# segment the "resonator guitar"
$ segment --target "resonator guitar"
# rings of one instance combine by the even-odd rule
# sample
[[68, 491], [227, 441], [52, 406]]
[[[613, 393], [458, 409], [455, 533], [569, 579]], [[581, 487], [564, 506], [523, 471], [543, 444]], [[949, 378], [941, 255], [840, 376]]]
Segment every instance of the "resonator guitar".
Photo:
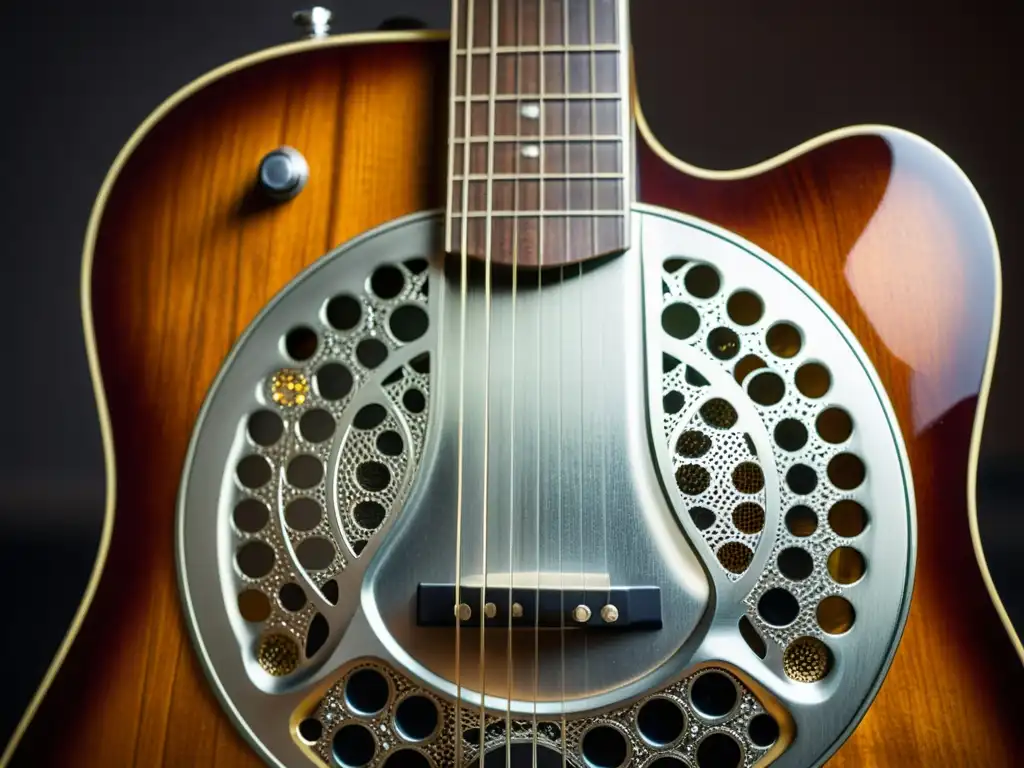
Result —
[[999, 265], [995, 237], [979, 196], [955, 163], [924, 139], [885, 125], [839, 129], [747, 170], [704, 171], [670, 156], [647, 127], [634, 86], [626, 0], [456, 0], [451, 32], [395, 31], [313, 38], [261, 52], [208, 74], [161, 105], [123, 150], [103, 187], [87, 234], [82, 285], [86, 336], [108, 462], [110, 508], [93, 584], [14, 755], [27, 765], [408, 768], [531, 766], [690, 768], [845, 766], [1011, 766], [1023, 747], [1010, 696], [1020, 689], [1021, 665], [975, 539], [974, 470], [998, 327]]

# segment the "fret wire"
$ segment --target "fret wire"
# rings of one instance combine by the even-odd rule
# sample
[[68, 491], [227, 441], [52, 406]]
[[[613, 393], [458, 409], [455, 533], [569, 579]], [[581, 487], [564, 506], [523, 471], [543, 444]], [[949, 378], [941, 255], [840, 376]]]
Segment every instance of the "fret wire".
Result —
[[[538, 89], [540, 93], [539, 137], [541, 146], [545, 146], [546, 142], [545, 134], [547, 117], [546, 112], [547, 102], [545, 98], [546, 82], [545, 63], [546, 59], [545, 52], [547, 37], [545, 22], [545, 7], [548, 0], [539, 0], [538, 27], [539, 76]], [[538, 206], [541, 212], [537, 222], [538, 234], [538, 266], [544, 266], [545, 226], [544, 210], [546, 206], [545, 193], [545, 184], [543, 177], [545, 170], [545, 158], [546, 152], [540, 151], [539, 156], [539, 170], [542, 178], [539, 182], [538, 199]], [[536, 742], [537, 710], [535, 701], [534, 708], [534, 751], [536, 755]], [[540, 514], [538, 505], [538, 532]]]
[[[568, 172], [564, 173], [496, 173], [491, 176], [494, 180], [502, 181], [527, 180], [602, 180], [625, 181], [625, 174], [612, 172], [587, 172], [573, 173]], [[484, 173], [471, 174], [467, 176], [457, 175], [453, 176], [455, 181], [487, 181], [488, 175]]]
[[[590, 93], [594, 94], [596, 90], [596, 55], [593, 48], [596, 43], [596, 5], [595, 0], [589, 0], [588, 4], [589, 22], [589, 41], [591, 45], [590, 62]], [[597, 218], [591, 220], [591, 248], [596, 248], [598, 244]], [[591, 180], [591, 202], [595, 209], [598, 205], [597, 197], [598, 184], [596, 180]], [[591, 170], [596, 172], [597, 164], [597, 144], [591, 141]], [[596, 116], [597, 112], [595, 99], [591, 99], [591, 127], [595, 132], [597, 128]]]
[[[622, 93], [595, 93], [565, 93], [555, 94], [547, 93], [543, 95], [539, 94], [495, 94], [493, 100], [500, 102], [527, 101], [531, 100], [538, 101], [567, 101], [576, 100], [617, 101], [623, 98]], [[490, 96], [483, 94], [473, 94], [469, 96], [459, 95], [454, 98], [460, 103], [468, 101], [475, 103], [486, 103], [492, 100]]]
[[[563, 19], [562, 24], [562, 38], [565, 43], [562, 47], [563, 69], [565, 90], [571, 93], [572, 87], [568, 45], [571, 37], [570, 28], [569, 0], [562, 0]], [[568, 102], [563, 102], [563, 134], [568, 136], [571, 132], [569, 119], [570, 111]], [[566, 221], [564, 228], [564, 253], [569, 254], [572, 250], [570, 222]], [[568, 211], [572, 206], [570, 190], [571, 184], [564, 184], [564, 208]], [[567, 142], [563, 146], [565, 170], [571, 169], [569, 146]], [[564, 664], [564, 645], [563, 647], [563, 666]], [[564, 705], [564, 686], [563, 688], [563, 707]], [[563, 687], [564, 685], [564, 669], [563, 671]]]
[[474, 219], [485, 218], [489, 215], [496, 219], [537, 217], [546, 218], [586, 218], [590, 217], [611, 218], [617, 217], [624, 218], [626, 214], [621, 209], [609, 210], [582, 209], [578, 210], [513, 210], [491, 211], [485, 210], [462, 212], [452, 215], [456, 219], [469, 218]]
[[[505, 46], [498, 46], [494, 52], [498, 54], [540, 53], [597, 52], [621, 52], [621, 46], [617, 44], [599, 44], [595, 45], [575, 44], [557, 45]], [[470, 50], [460, 49], [455, 52], [455, 56], [483, 55], [491, 53], [491, 49], [487, 47], [475, 47]]]
[[[505, 143], [534, 144], [591, 142], [608, 143], [621, 143], [626, 140], [623, 136], [610, 134], [606, 135], [582, 135], [517, 136], [503, 135], [494, 137], [495, 143]], [[476, 135], [467, 137], [455, 135], [452, 140], [457, 144], [472, 143], [470, 144], [485, 143], [490, 140], [490, 136]]]

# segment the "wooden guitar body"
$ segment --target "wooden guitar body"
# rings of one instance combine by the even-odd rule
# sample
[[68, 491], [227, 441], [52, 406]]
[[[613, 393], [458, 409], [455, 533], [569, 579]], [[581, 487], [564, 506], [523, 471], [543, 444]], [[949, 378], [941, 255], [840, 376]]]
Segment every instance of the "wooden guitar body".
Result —
[[[261, 308], [296, 274], [343, 241], [400, 216], [441, 207], [448, 50], [447, 35], [392, 33], [331, 38], [286, 46], [229, 65], [175, 95], [152, 116], [123, 150], [102, 189], [88, 232], [82, 274], [84, 321], [108, 463], [108, 513], [104, 542], [78, 618], [27, 720], [12, 766], [256, 766], [262, 762], [230, 723], [206, 681], [183, 620], [174, 560], [174, 507], [190, 435], [209, 386], [233, 344]], [[638, 201], [685, 213], [733, 231], [785, 262], [817, 290], [855, 333], [874, 365], [895, 408], [914, 472], [918, 514], [917, 568], [909, 619], [893, 663], [866, 717], [828, 764], [836, 766], [1011, 766], [1024, 745], [1011, 703], [1023, 680], [1019, 641], [1012, 639], [975, 547], [974, 472], [997, 332], [1000, 293], [998, 255], [986, 212], [963, 174], [930, 144], [892, 129], [863, 127], [822, 137], [757, 167], [729, 173], [703, 172], [666, 155], [637, 109]], [[287, 205], [269, 205], [253, 191], [254, 168], [264, 154], [284, 144], [300, 148], [311, 166], [308, 187]]]

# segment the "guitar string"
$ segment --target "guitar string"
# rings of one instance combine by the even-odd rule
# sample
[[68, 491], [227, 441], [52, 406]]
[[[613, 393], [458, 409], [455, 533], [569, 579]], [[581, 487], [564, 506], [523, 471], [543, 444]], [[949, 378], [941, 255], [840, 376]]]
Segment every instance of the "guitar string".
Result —
[[[462, 766], [462, 732], [461, 629], [462, 531], [464, 491], [463, 482], [464, 466], [466, 321], [468, 270], [468, 239], [469, 219], [467, 215], [469, 204], [469, 173], [470, 143], [465, 140], [470, 134], [470, 112], [472, 89], [472, 55], [467, 52], [473, 49], [473, 13], [475, 0], [468, 0], [466, 16], [465, 93], [462, 149], [463, 165], [460, 234], [460, 357], [457, 460], [457, 517], [455, 553], [455, 651], [456, 681], [456, 766]], [[455, 23], [456, 45], [456, 62], [458, 55], [458, 20], [456, 15]], [[452, 6], [457, 9], [461, 3], [456, 1]]]
[[486, 613], [488, 570], [489, 467], [490, 369], [492, 305], [493, 208], [495, 113], [496, 108], [495, 93], [497, 89], [497, 54], [499, 15], [498, 0], [491, 0], [490, 11], [489, 87], [488, 110], [488, 150], [486, 190], [484, 304], [484, 377], [482, 495], [481, 558], [482, 581], [480, 594], [479, 643], [480, 712], [479, 745], [479, 764], [483, 765], [486, 734]]
[[[562, 743], [562, 766], [566, 768], [567, 764], [566, 672], [566, 658], [564, 560], [562, 541], [563, 528], [562, 521], [562, 479], [563, 473], [562, 452], [559, 449], [558, 478], [559, 571], [560, 611], [561, 713], [560, 719]], [[571, 218], [566, 216], [562, 221], [564, 227], [563, 238], [563, 251], [559, 269], [559, 330], [558, 337], [560, 347], [564, 338], [565, 262], [571, 252]], [[562, 48], [562, 94], [567, 93], [570, 77], [568, 47], [570, 36], [569, 0], [562, 0], [561, 38]], [[564, 445], [562, 403], [564, 397], [562, 367], [563, 354], [560, 348], [558, 369], [558, 423], [559, 445]], [[567, 137], [569, 128], [569, 100], [562, 99], [562, 135]], [[569, 169], [569, 142], [562, 141], [562, 160], [563, 172]], [[569, 191], [570, 183], [564, 180], [563, 203], [566, 211], [571, 210]]]

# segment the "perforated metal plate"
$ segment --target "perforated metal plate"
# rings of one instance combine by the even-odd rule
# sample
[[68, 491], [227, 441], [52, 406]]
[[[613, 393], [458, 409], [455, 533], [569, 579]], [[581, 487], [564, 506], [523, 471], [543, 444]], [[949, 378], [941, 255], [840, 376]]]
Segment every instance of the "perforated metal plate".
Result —
[[[296, 279], [248, 328], [214, 383], [193, 437], [179, 499], [178, 540], [182, 593], [197, 649], [226, 710], [268, 763], [293, 767], [313, 761], [398, 768], [409, 758], [450, 766], [456, 730], [479, 733], [481, 696], [475, 675], [453, 676], [451, 632], [415, 626], [416, 584], [454, 579], [455, 509], [465, 509], [462, 577], [527, 583], [541, 572], [663, 588], [664, 630], [600, 640], [567, 631], [560, 659], [557, 634], [513, 648], [516, 675], [492, 674], [484, 698], [486, 749], [537, 740], [581, 767], [596, 743], [622, 736], [624, 765], [646, 765], [663, 756], [706, 768], [700, 745], [717, 744], [744, 766], [776, 758], [781, 766], [806, 766], [823, 760], [855, 725], [879, 685], [903, 624], [913, 562], [913, 504], [907, 464], [891, 409], [863, 351], [838, 319], [797, 276], [738, 238], [685, 218], [641, 207], [633, 214], [637, 245], [621, 257], [555, 278], [541, 288], [496, 291], [488, 305], [472, 283], [464, 310], [456, 276], [445, 275], [439, 256], [440, 218], [426, 214], [393, 223], [343, 246]], [[387, 683], [386, 703], [372, 713], [348, 705], [346, 690], [356, 668], [374, 669]], [[715, 715], [695, 704], [691, 684], [708, 669], [735, 687], [735, 707]], [[637, 724], [638, 713], [652, 698], [678, 706], [684, 726], [656, 739]], [[416, 738], [401, 724], [397, 706], [410, 695], [427, 701], [440, 725]], [[487, 571], [480, 571], [480, 509], [490, 509]], [[339, 732], [357, 726], [350, 746], [364, 763], [337, 755]], [[476, 633], [468, 632], [462, 664], [475, 671]], [[761, 714], [778, 729], [768, 742], [751, 723]], [[475, 738], [464, 739], [463, 758], [476, 759]], [[456, 465], [460, 438], [465, 445], [461, 486]], [[480, 428], [489, 401], [492, 429]], [[502, 639], [489, 652], [505, 658]]]

